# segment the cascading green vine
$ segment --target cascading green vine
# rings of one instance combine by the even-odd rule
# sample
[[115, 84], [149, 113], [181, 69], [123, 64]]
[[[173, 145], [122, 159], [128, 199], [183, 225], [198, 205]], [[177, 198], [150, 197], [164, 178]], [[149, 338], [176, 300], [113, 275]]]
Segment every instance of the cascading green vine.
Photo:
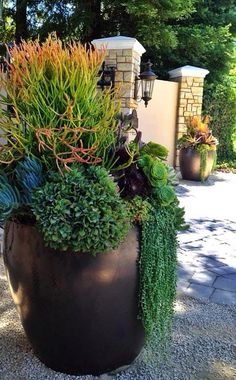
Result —
[[201, 144], [196, 147], [196, 149], [200, 155], [200, 173], [201, 181], [204, 181], [205, 175], [206, 170], [207, 166], [208, 152], [210, 151], [214, 151], [214, 161], [212, 169], [213, 171], [216, 163], [216, 153], [215, 146], [210, 146], [206, 144]]
[[217, 152], [215, 149], [214, 154], [214, 160], [212, 168], [212, 171], [213, 173], [216, 169], [217, 164], [217, 160], [218, 154], [217, 156]]
[[139, 274], [140, 278], [139, 289], [139, 317], [142, 321], [143, 325], [145, 329], [147, 338], [150, 337], [154, 329], [157, 331], [160, 341], [167, 339], [170, 335], [173, 317], [173, 309], [176, 292], [176, 268], [177, 258], [176, 251], [177, 247], [176, 228], [172, 208], [160, 208], [156, 209], [152, 209], [149, 219], [143, 222], [141, 230], [141, 248], [139, 264]]
[[200, 145], [197, 150], [199, 152], [200, 156], [200, 174], [201, 180], [203, 180], [206, 169], [207, 164], [208, 150], [204, 145]]

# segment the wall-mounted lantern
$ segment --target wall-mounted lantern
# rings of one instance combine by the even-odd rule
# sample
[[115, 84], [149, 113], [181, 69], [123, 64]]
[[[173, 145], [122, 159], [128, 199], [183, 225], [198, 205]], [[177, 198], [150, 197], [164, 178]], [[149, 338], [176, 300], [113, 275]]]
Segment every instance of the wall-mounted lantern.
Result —
[[149, 61], [145, 64], [146, 66], [146, 70], [141, 73], [140, 73], [139, 77], [135, 77], [135, 92], [134, 97], [136, 101], [138, 99], [138, 95], [139, 85], [141, 81], [141, 89], [142, 93], [141, 98], [145, 103], [145, 107], [147, 107], [148, 103], [152, 98], [152, 96], [154, 85], [155, 80], [158, 76], [153, 72], [151, 68], [153, 64], [152, 64], [150, 60], [147, 60]]
[[105, 89], [103, 88], [109, 87], [114, 88], [115, 82], [115, 68], [116, 67], [112, 66], [105, 65], [105, 62], [103, 62], [101, 70], [99, 72], [100, 79], [99, 80], [97, 83], [97, 86], [100, 86], [103, 91]]

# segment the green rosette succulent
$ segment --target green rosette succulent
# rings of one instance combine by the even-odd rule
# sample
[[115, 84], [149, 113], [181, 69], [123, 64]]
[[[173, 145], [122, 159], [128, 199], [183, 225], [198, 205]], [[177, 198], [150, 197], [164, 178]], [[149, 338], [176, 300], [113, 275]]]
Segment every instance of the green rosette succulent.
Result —
[[162, 160], [166, 160], [169, 151], [168, 150], [166, 147], [160, 144], [155, 143], [151, 141], [150, 142], [143, 146], [141, 150], [141, 153], [147, 154], [151, 156], [156, 157]]
[[176, 197], [175, 191], [172, 186], [167, 185], [165, 186], [163, 186], [158, 189], [158, 197], [162, 206], [168, 206], [175, 201]]
[[156, 160], [154, 161], [153, 161], [150, 171], [151, 176], [150, 180], [153, 186], [155, 186], [156, 185], [158, 181], [167, 181], [167, 177], [168, 177], [166, 168], [164, 164], [161, 162]]
[[159, 187], [164, 185], [167, 184], [168, 174], [165, 164], [159, 160], [147, 154], [143, 155], [142, 155], [138, 162], [139, 165], [142, 169], [152, 187]]

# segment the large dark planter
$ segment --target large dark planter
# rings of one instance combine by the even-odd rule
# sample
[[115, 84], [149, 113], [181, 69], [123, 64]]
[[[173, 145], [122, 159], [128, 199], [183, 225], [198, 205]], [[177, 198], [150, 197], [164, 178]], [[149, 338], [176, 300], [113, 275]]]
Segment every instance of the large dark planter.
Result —
[[197, 181], [206, 180], [209, 176], [213, 168], [215, 155], [215, 151], [211, 150], [210, 150], [206, 153], [208, 154], [206, 168], [204, 172], [203, 178], [201, 178], [200, 165], [201, 160], [200, 159], [200, 153], [195, 150], [196, 149], [188, 148], [181, 148], [180, 151], [179, 159], [180, 167], [181, 174], [183, 179]]
[[99, 374], [111, 371], [132, 362], [140, 352], [144, 339], [144, 331], [141, 323], [137, 318], [138, 309], [137, 300], [138, 272], [137, 268], [138, 250], [137, 230], [131, 230], [123, 244], [117, 250], [104, 254], [100, 254], [96, 257], [86, 254], [67, 252], [58, 252], [45, 246], [42, 237], [35, 227], [11, 222], [7, 222], [5, 228], [4, 247], [4, 260], [13, 298], [19, 312], [24, 329], [35, 353], [43, 363], [57, 371], [72, 374]]

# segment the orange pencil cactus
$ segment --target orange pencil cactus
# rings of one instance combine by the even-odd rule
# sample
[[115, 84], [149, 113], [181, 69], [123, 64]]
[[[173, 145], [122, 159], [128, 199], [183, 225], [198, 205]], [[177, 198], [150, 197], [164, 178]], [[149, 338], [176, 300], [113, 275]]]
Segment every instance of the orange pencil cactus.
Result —
[[210, 121], [210, 117], [207, 115], [203, 117], [198, 116], [194, 115], [189, 117], [186, 124], [187, 126], [187, 133], [184, 134], [178, 141], [178, 146], [181, 147], [188, 147], [192, 146], [193, 147], [202, 144], [210, 145], [214, 147], [218, 144], [218, 142], [216, 138], [212, 136], [212, 133], [208, 126], [208, 125]]
[[207, 115], [203, 117], [201, 117], [194, 115], [195, 116], [190, 116], [187, 121], [187, 128], [190, 133], [194, 133], [198, 132], [205, 133], [209, 133], [209, 129], [208, 125], [210, 121], [210, 117]]
[[[37, 151], [43, 151], [46, 165], [52, 162], [52, 157], [56, 158], [56, 167], [69, 169], [70, 165], [76, 162], [95, 164], [104, 161], [104, 166], [109, 159], [106, 154], [108, 147], [114, 143], [117, 123], [114, 117], [119, 111], [120, 103], [117, 99], [115, 91], [111, 89], [101, 92], [97, 90], [97, 82], [99, 78], [99, 72], [106, 53], [105, 49], [99, 50], [91, 46], [84, 46], [75, 42], [64, 45], [53, 33], [42, 45], [38, 40], [27, 42], [23, 41], [19, 46], [15, 45], [8, 51], [12, 59], [8, 65], [9, 75], [1, 78], [8, 96], [4, 101], [12, 106], [13, 114], [3, 116], [9, 119], [9, 123], [0, 121], [1, 136], [7, 140], [7, 145], [1, 145], [0, 162], [7, 163], [20, 159], [25, 152], [32, 153], [37, 156]], [[25, 133], [29, 137], [24, 141]]]

